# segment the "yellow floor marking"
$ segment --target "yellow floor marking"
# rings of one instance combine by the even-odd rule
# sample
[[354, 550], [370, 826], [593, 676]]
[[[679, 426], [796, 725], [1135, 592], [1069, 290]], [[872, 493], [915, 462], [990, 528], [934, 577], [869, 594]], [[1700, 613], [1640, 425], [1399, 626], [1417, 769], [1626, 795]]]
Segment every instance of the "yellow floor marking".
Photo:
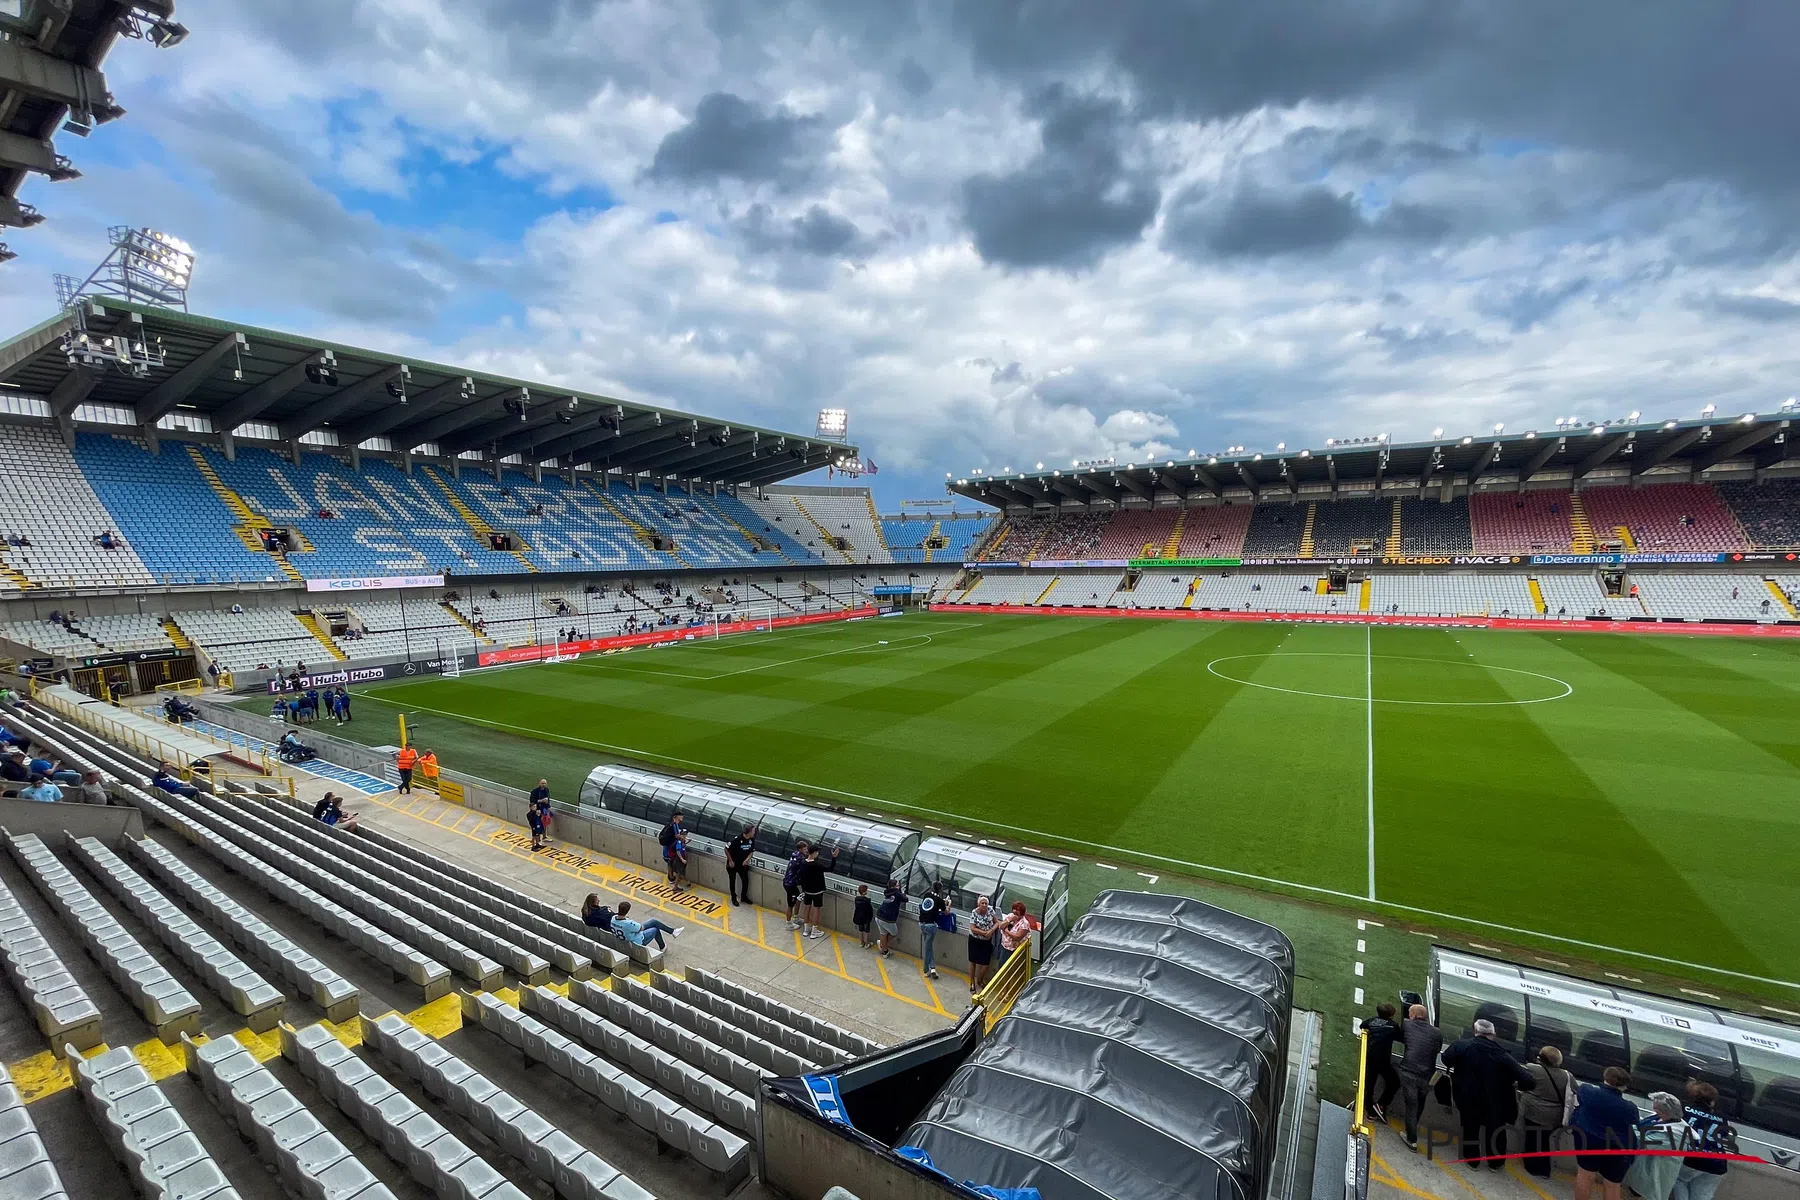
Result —
[[835, 955], [839, 974], [848, 977], [845, 963], [838, 934], [834, 932], [830, 935], [832, 945]]
[[899, 994], [893, 992], [892, 981], [888, 974], [883, 958], [877, 953], [874, 960], [882, 979], [883, 988], [891, 994]]
[[154, 1080], [159, 1081], [185, 1070], [185, 1060], [179, 1045], [172, 1048], [158, 1039], [153, 1038], [131, 1046], [132, 1053], [146, 1069]]
[[[29, 1104], [73, 1086], [72, 1075], [66, 1061], [46, 1050], [6, 1067], [25, 1104]], [[82, 1052], [83, 1057], [91, 1058], [107, 1051], [109, 1047], [103, 1043]]]
[[766, 933], [764, 925], [764, 911], [759, 905], [753, 908], [757, 923], [757, 943], [765, 949], [769, 949], [766, 939]]
[[1389, 1164], [1379, 1155], [1372, 1152], [1371, 1157], [1372, 1165], [1380, 1169], [1386, 1176], [1379, 1182], [1424, 1200], [1442, 1200], [1437, 1195], [1402, 1180]]
[[459, 997], [454, 991], [404, 1015], [406, 1020], [433, 1037], [444, 1037], [462, 1027], [462, 1015]]
[[[640, 873], [641, 865], [607, 866], [594, 859], [587, 859], [592, 865], [578, 871], [496, 840], [497, 834], [482, 837], [470, 832], [459, 832], [460, 836], [505, 853], [514, 858], [586, 883], [600, 881], [604, 889], [655, 910], [688, 919], [706, 916], [686, 907], [663, 904], [650, 894], [635, 889], [629, 894], [612, 885], [619, 879]], [[743, 942], [758, 944], [773, 953], [802, 962], [926, 1011], [948, 1016], [941, 1005], [934, 1006], [894, 990], [883, 971], [884, 985], [833, 970], [826, 964], [806, 958], [800, 934], [795, 930], [795, 951], [791, 955], [781, 948], [769, 945], [764, 938], [753, 939], [729, 929], [722, 920], [718, 932]], [[565, 843], [554, 843], [555, 847], [578, 858], [588, 858], [585, 848]], [[497, 821], [500, 831], [518, 832], [518, 827]], [[373, 802], [391, 808], [396, 807], [379, 798], [371, 798]], [[763, 913], [759, 907], [759, 928]]]
[[340, 1024], [325, 1020], [318, 1021], [343, 1044], [350, 1049], [356, 1049], [362, 1044], [360, 1019], [353, 1018]]
[[278, 1031], [273, 1029], [261, 1034], [245, 1028], [236, 1032], [233, 1036], [238, 1042], [248, 1048], [258, 1062], [266, 1062], [280, 1055], [280, 1049]]
[[1527, 1173], [1520, 1169], [1519, 1163], [1515, 1161], [1509, 1161], [1506, 1168], [1507, 1172], [1532, 1191], [1543, 1200], [1554, 1200], [1551, 1194], [1542, 1187]]
[[935, 1006], [938, 1011], [948, 1017], [952, 1016], [945, 1006], [932, 980], [927, 976], [922, 976], [922, 981]]

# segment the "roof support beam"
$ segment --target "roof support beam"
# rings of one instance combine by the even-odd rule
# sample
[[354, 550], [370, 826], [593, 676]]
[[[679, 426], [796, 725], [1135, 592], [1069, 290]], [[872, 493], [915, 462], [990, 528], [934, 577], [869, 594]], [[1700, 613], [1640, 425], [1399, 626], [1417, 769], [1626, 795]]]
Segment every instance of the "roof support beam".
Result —
[[1124, 488], [1154, 505], [1154, 489], [1145, 487], [1132, 473], [1114, 473], [1111, 478]]
[[1095, 497], [1095, 493], [1078, 485], [1074, 480], [1053, 475], [1048, 481], [1050, 488], [1084, 505], [1090, 504]]
[[1529, 480], [1563, 448], [1566, 438], [1558, 437], [1550, 440], [1521, 467], [1518, 483], [1518, 490], [1523, 491]]
[[1223, 486], [1216, 477], [1198, 465], [1191, 465], [1189, 469], [1193, 479], [1201, 484], [1216, 497], [1222, 497], [1224, 490]]
[[448, 379], [418, 394], [409, 394], [406, 404], [396, 403], [340, 429], [340, 437], [352, 445], [358, 445], [374, 437], [384, 434], [410, 420], [418, 422], [431, 410], [452, 398], [471, 399], [474, 394], [474, 382], [471, 377], [461, 376]]
[[1498, 458], [1502, 449], [1502, 442], [1496, 441], [1489, 446], [1477, 460], [1468, 473], [1467, 485], [1471, 492], [1476, 483], [1483, 474]]
[[1626, 445], [1632, 440], [1632, 434], [1621, 434], [1610, 438], [1606, 438], [1598, 448], [1574, 467], [1573, 478], [1578, 480], [1611, 459]]
[[1700, 440], [1705, 431], [1705, 427], [1695, 427], [1687, 430], [1664, 443], [1653, 452], [1635, 456], [1631, 474], [1638, 478], [1677, 455]]
[[519, 428], [512, 432], [493, 437], [502, 455], [535, 447], [551, 439], [548, 435], [562, 436], [578, 427], [591, 430], [602, 418], [614, 413], [614, 406], [609, 405], [602, 409], [590, 408], [588, 412], [579, 416], [570, 415], [573, 411], [568, 406], [577, 398], [566, 396], [538, 406], [553, 418], [557, 413], [571, 418], [566, 422], [547, 420], [541, 424]]
[[1259, 482], [1251, 473], [1245, 463], [1240, 461], [1234, 465], [1237, 472], [1243, 482], [1249, 490], [1253, 499], [1260, 499], [1261, 493], [1261, 486]]
[[214, 428], [222, 433], [227, 433], [258, 415], [307, 380], [307, 367], [336, 362], [332, 351], [322, 350], [313, 353], [269, 379], [245, 392], [213, 414]]
[[473, 403], [428, 420], [415, 421], [395, 428], [389, 436], [396, 448], [405, 449], [435, 441], [450, 433], [468, 426], [494, 413], [503, 411], [506, 400], [514, 398], [511, 389], [480, 399]]
[[0, 88], [11, 89], [67, 106], [72, 110], [91, 113], [97, 122], [109, 121], [123, 114], [108, 90], [104, 75], [98, 70], [45, 53], [18, 40], [0, 41]]
[[0, 130], [0, 167], [40, 173], [55, 181], [79, 178], [81, 173], [72, 166], [68, 159], [56, 153], [49, 141]]
[[1330, 495], [1335, 499], [1337, 495], [1338, 487], [1337, 469], [1334, 455], [1326, 455], [1326, 466], [1330, 489]]
[[588, 460], [601, 464], [619, 465], [618, 456], [638, 447], [658, 441], [666, 437], [670, 431], [663, 428], [660, 414], [652, 413], [644, 419], [630, 419], [617, 433], [602, 428], [569, 437], [566, 450], [560, 451], [575, 457], [577, 461]]
[[66, 417], [87, 398], [93, 389], [104, 376], [104, 372], [84, 367], [74, 367], [58, 382], [48, 398], [52, 416], [59, 419]]
[[400, 362], [384, 366], [372, 375], [308, 406], [282, 426], [282, 434], [285, 440], [296, 441], [305, 435], [325, 425], [370, 397], [382, 394], [387, 384], [397, 379], [404, 380], [409, 374], [409, 368]]
[[649, 414], [625, 418], [617, 431], [603, 424], [605, 413], [584, 423], [579, 422], [568, 431], [536, 445], [533, 451], [545, 457], [553, 455], [577, 462], [586, 461], [594, 449], [654, 426]]
[[1737, 456], [1771, 439], [1784, 428], [1777, 422], [1751, 428], [1748, 432], [1716, 445], [1704, 454], [1693, 459], [1692, 476], [1697, 480], [1701, 473], [1723, 461]]
[[222, 358], [247, 346], [247, 340], [241, 333], [233, 332], [215, 343], [149, 393], [136, 407], [136, 416], [139, 424], [155, 424], [159, 419], [173, 410], [209, 378]]

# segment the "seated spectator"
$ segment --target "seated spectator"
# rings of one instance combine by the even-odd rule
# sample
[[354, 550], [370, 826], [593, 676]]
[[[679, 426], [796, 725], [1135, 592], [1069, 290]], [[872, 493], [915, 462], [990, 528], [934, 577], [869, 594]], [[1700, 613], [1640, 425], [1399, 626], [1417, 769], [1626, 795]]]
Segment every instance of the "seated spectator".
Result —
[[198, 789], [177, 777], [171, 765], [165, 762], [161, 764], [151, 782], [153, 787], [169, 793], [191, 799], [198, 795]]
[[342, 806], [341, 798], [332, 795], [328, 806], [321, 819], [324, 824], [332, 826], [340, 826], [348, 830], [355, 830], [358, 814], [345, 812]]
[[105, 789], [99, 771], [90, 769], [83, 774], [79, 790], [79, 802], [90, 804], [106, 805], [111, 803], [111, 796]]
[[54, 803], [63, 800], [63, 794], [60, 788], [41, 775], [33, 775], [27, 787], [20, 789], [18, 798], [29, 801]]
[[199, 715], [198, 710], [190, 703], [178, 695], [171, 695], [165, 699], [164, 708], [165, 714], [170, 721], [177, 723], [196, 720]]
[[679, 936], [682, 931], [680, 927], [670, 926], [654, 918], [642, 923], [629, 919], [631, 901], [622, 901], [612, 917], [611, 929], [635, 945], [646, 946], [653, 941], [659, 950], [666, 949], [663, 937], [665, 933], [671, 937]]
[[0, 759], [0, 779], [16, 783], [24, 783], [29, 781], [31, 774], [28, 761], [23, 752], [15, 748], [8, 751], [4, 759]]
[[608, 931], [612, 930], [613, 913], [611, 909], [601, 903], [598, 893], [590, 893], [584, 900], [581, 911], [581, 917], [585, 925]]
[[44, 776], [60, 783], [74, 784], [79, 782], [80, 777], [77, 772], [63, 767], [59, 760], [52, 760], [39, 757], [30, 760], [28, 767], [31, 774]]

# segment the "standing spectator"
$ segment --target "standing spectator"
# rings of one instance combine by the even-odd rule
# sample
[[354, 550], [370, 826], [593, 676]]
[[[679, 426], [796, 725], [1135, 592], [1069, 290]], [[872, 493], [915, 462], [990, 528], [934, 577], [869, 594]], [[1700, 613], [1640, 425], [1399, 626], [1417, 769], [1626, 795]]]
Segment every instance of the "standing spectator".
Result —
[[400, 748], [396, 755], [396, 765], [399, 777], [398, 794], [411, 794], [413, 772], [419, 760], [418, 750], [409, 745]]
[[207, 670], [212, 686], [216, 688], [219, 686], [220, 672], [217, 663], [209, 660]]
[[873, 944], [871, 930], [875, 915], [874, 906], [870, 898], [867, 884], [859, 884], [853, 910], [853, 922], [859, 934], [859, 948], [867, 949]]
[[423, 785], [436, 792], [439, 780], [439, 763], [434, 749], [426, 748], [421, 754], [418, 761], [418, 770], [420, 779]]
[[996, 956], [996, 967], [1002, 966], [1020, 946], [1028, 946], [1033, 929], [1033, 925], [1023, 901], [1015, 901], [1009, 913], [998, 922], [997, 929], [999, 940], [998, 952]]
[[64, 795], [58, 785], [40, 774], [34, 774], [26, 787], [19, 790], [19, 798], [29, 801], [52, 803], [61, 801]]
[[739, 836], [728, 843], [726, 849], [728, 886], [732, 906], [739, 906], [749, 899], [751, 860], [755, 847], [756, 826], [748, 824]]
[[[802, 933], [805, 938], [816, 939], [822, 936], [820, 924], [826, 886], [825, 881], [828, 866], [820, 857], [818, 846], [810, 846], [800, 869], [799, 880], [803, 909], [802, 918], [803, 926]], [[833, 862], [838, 853], [834, 847]]]
[[919, 906], [919, 918], [922, 970], [927, 977], [934, 980], [939, 977], [935, 965], [935, 939], [939, 931], [955, 932], [954, 915], [949, 908], [941, 881], [934, 879], [929, 884], [926, 894], [921, 898]]
[[339, 720], [343, 723], [352, 723], [351, 706], [351, 696], [342, 684], [337, 689]]
[[[1364, 1094], [1371, 1114], [1380, 1122], [1387, 1123], [1386, 1108], [1392, 1101], [1399, 1087], [1399, 1077], [1393, 1062], [1393, 1047], [1400, 1037], [1401, 1029], [1393, 1019], [1396, 1013], [1395, 1005], [1384, 1003], [1377, 1006], [1376, 1016], [1362, 1020], [1360, 1027], [1367, 1035], [1364, 1081]], [[1376, 1098], [1376, 1082], [1381, 1083], [1381, 1096]]]
[[104, 787], [100, 773], [96, 770], [90, 769], [83, 774], [78, 797], [82, 803], [105, 805], [111, 803], [111, 797]]
[[631, 943], [641, 946], [648, 945], [653, 940], [659, 950], [665, 949], [663, 933], [675, 938], [682, 932], [681, 928], [668, 925], [654, 918], [642, 923], [629, 919], [628, 915], [631, 910], [631, 901], [622, 901], [612, 916], [610, 928]]
[[676, 881], [673, 851], [674, 844], [678, 841], [684, 832], [682, 825], [684, 814], [677, 810], [672, 815], [669, 821], [659, 832], [658, 839], [665, 862], [667, 881], [673, 885]]
[[[1556, 1046], [1546, 1045], [1540, 1049], [1536, 1062], [1526, 1065], [1535, 1082], [1520, 1096], [1521, 1120], [1525, 1155], [1540, 1154], [1552, 1150], [1556, 1132], [1567, 1125], [1576, 1103], [1576, 1082], [1570, 1073], [1561, 1066], [1563, 1056]], [[1526, 1157], [1521, 1163], [1527, 1172], [1540, 1178], [1551, 1176], [1552, 1162], [1548, 1157]]]
[[800, 869], [804, 863], [809, 846], [805, 839], [800, 839], [790, 855], [783, 877], [783, 884], [788, 913], [787, 929], [798, 930], [802, 927], [799, 917], [800, 899], [800, 885], [799, 881]]
[[1427, 1019], [1427, 1011], [1422, 1004], [1413, 1004], [1401, 1029], [1403, 1051], [1399, 1069], [1405, 1138], [1410, 1148], [1417, 1149], [1417, 1128], [1444, 1041], [1441, 1031]]
[[1530, 1086], [1533, 1078], [1497, 1041], [1495, 1025], [1487, 1019], [1474, 1021], [1472, 1036], [1461, 1039], [1443, 1053], [1443, 1062], [1452, 1070], [1452, 1093], [1462, 1128], [1461, 1157], [1468, 1160], [1469, 1169], [1478, 1170], [1484, 1157], [1492, 1170], [1503, 1170], [1505, 1134], [1517, 1117], [1517, 1089]]
[[994, 936], [997, 923], [997, 915], [991, 907], [990, 897], [980, 896], [971, 912], [967, 951], [970, 967], [970, 990], [972, 994], [979, 991], [991, 969], [994, 946]]
[[[1649, 1095], [1653, 1115], [1640, 1123], [1640, 1140], [1645, 1149], [1670, 1151], [1687, 1148], [1688, 1132], [1682, 1100], [1671, 1093], [1658, 1091]], [[1623, 1182], [1642, 1200], [1669, 1200], [1683, 1160], [1672, 1155], [1646, 1155], [1634, 1158]]]
[[[1622, 1094], [1631, 1085], [1631, 1076], [1622, 1068], [1613, 1065], [1604, 1070], [1601, 1085], [1579, 1084], [1577, 1090], [1577, 1106], [1570, 1120], [1577, 1151], [1615, 1151], [1634, 1149], [1637, 1144], [1638, 1108]], [[1589, 1200], [1596, 1177], [1601, 1180], [1606, 1200], [1620, 1200], [1620, 1186], [1633, 1163], [1634, 1155], [1611, 1153], [1577, 1153], [1575, 1191], [1576, 1200]]]
[[545, 834], [541, 810], [535, 802], [527, 802], [526, 819], [531, 836], [531, 850], [535, 852], [543, 849], [545, 844], [544, 838]]
[[[1689, 1129], [1689, 1148], [1711, 1155], [1737, 1152], [1736, 1130], [1725, 1119], [1714, 1112], [1719, 1093], [1713, 1085], [1697, 1080], [1688, 1082], [1685, 1116]], [[1727, 1165], [1723, 1159], [1712, 1157], [1688, 1157], [1683, 1160], [1671, 1193], [1672, 1200], [1711, 1200], [1726, 1173]]]
[[880, 934], [880, 955], [885, 958], [890, 956], [901, 912], [908, 898], [896, 879], [890, 878], [884, 892], [884, 899], [875, 913], [876, 924]]
[[683, 891], [688, 886], [687, 875], [688, 861], [687, 836], [685, 831], [671, 843], [666, 853], [673, 887]]
[[550, 793], [546, 779], [540, 778], [535, 787], [529, 792], [528, 801], [535, 806], [539, 801], [549, 799]]
[[552, 802], [547, 795], [534, 803], [539, 814], [546, 838], [550, 836], [553, 830], [554, 814]]

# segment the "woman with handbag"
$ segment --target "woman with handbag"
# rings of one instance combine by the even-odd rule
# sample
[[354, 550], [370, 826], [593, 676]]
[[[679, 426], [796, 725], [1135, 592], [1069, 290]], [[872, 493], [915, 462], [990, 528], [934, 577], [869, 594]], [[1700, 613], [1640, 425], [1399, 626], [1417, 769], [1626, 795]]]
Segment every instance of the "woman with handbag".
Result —
[[968, 956], [970, 967], [970, 993], [977, 993], [991, 971], [998, 914], [992, 909], [990, 898], [984, 895], [979, 897], [970, 917], [968, 939]]
[[1553, 1160], [1546, 1157], [1529, 1157], [1552, 1150], [1557, 1132], [1567, 1124], [1576, 1102], [1576, 1085], [1571, 1073], [1561, 1067], [1562, 1055], [1557, 1046], [1545, 1045], [1540, 1049], [1536, 1061], [1527, 1064], [1525, 1069], [1532, 1077], [1532, 1088], [1520, 1091], [1519, 1102], [1525, 1157], [1522, 1161], [1523, 1168], [1533, 1176], [1547, 1179], [1551, 1174]]

